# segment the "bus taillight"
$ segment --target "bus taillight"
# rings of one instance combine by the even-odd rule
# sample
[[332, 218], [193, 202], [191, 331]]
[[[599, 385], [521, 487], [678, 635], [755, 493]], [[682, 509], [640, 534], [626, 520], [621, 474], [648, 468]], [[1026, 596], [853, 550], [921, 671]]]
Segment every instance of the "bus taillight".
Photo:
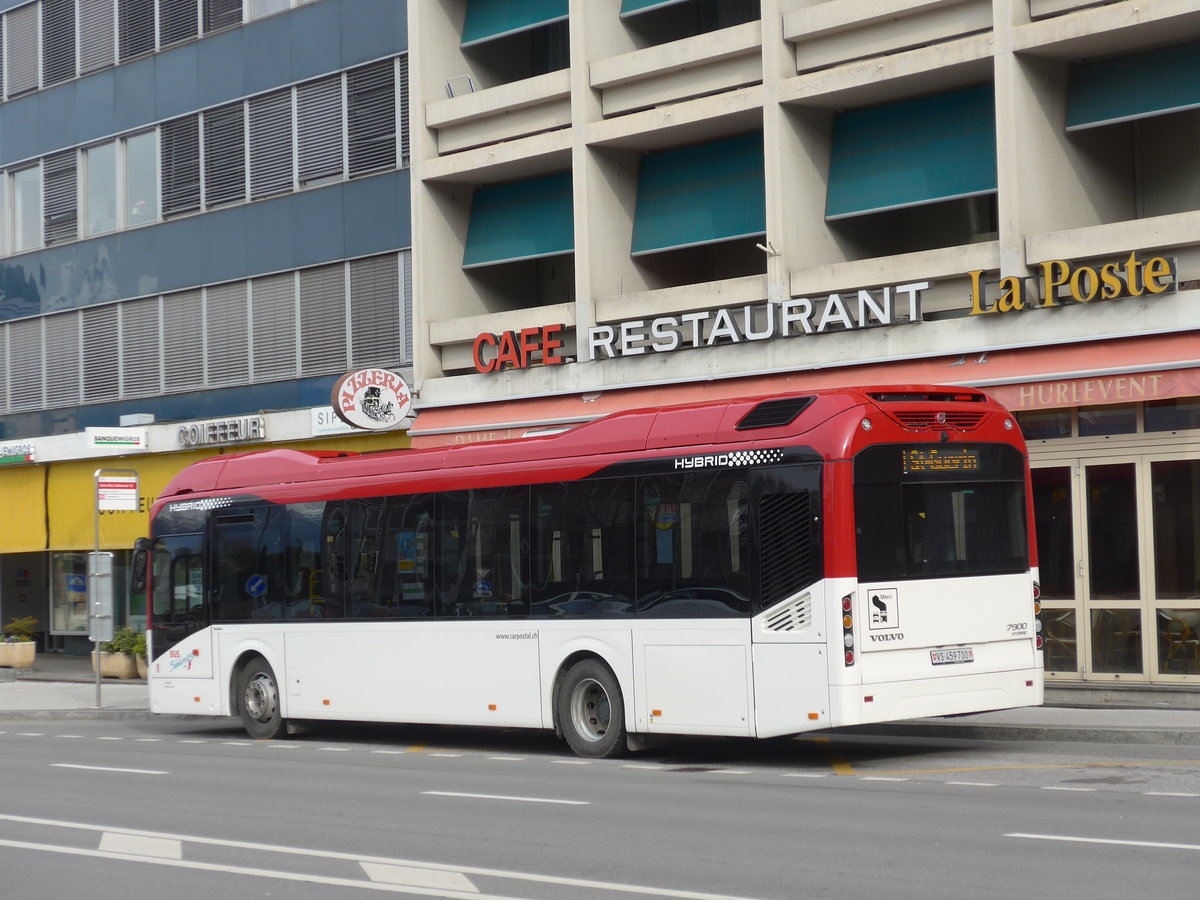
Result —
[[1033, 601], [1035, 629], [1035, 646], [1036, 650], [1041, 651], [1044, 645], [1043, 630], [1043, 625], [1041, 615], [1042, 610], [1040, 600], [1040, 583], [1034, 580], [1033, 587]]
[[843, 623], [843, 641], [845, 649], [844, 660], [846, 667], [851, 666], [855, 663], [852, 605], [853, 595], [849, 594], [842, 597]]

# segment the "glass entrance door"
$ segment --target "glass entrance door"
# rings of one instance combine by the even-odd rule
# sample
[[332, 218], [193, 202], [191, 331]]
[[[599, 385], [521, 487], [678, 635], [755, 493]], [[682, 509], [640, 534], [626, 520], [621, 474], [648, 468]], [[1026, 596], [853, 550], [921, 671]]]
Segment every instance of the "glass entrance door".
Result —
[[1117, 458], [1057, 460], [1035, 465], [1032, 472], [1043, 616], [1045, 666], [1049, 679], [1195, 683], [1200, 676], [1200, 459], [1147, 454]]

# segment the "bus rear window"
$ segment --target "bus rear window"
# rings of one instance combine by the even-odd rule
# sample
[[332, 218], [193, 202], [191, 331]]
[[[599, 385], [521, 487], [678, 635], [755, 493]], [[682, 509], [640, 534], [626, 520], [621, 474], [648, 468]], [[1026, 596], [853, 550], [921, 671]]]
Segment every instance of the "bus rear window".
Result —
[[[855, 459], [855, 505], [858, 575], [860, 581], [875, 581], [1016, 573], [1029, 567], [1023, 461], [1017, 449], [996, 444], [957, 448], [953, 456], [935, 445], [885, 446], [868, 447]], [[947, 465], [930, 464], [940, 451]]]

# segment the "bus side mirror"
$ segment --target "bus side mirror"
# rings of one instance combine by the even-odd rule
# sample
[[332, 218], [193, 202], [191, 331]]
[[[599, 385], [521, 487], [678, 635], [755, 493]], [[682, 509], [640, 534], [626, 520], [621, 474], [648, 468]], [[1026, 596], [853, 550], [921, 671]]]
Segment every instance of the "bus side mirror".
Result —
[[132, 594], [145, 594], [147, 587], [147, 575], [149, 555], [152, 544], [148, 538], [139, 538], [135, 542], [131, 563], [130, 588]]

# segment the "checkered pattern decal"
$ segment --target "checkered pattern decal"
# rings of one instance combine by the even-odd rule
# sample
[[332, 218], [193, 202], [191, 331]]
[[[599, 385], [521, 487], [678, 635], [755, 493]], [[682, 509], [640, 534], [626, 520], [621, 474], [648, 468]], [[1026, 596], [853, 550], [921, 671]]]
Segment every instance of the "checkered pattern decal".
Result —
[[675, 458], [674, 465], [676, 469], [725, 468], [739, 468], [777, 463], [782, 461], [784, 451], [780, 448], [743, 450], [724, 453]]

